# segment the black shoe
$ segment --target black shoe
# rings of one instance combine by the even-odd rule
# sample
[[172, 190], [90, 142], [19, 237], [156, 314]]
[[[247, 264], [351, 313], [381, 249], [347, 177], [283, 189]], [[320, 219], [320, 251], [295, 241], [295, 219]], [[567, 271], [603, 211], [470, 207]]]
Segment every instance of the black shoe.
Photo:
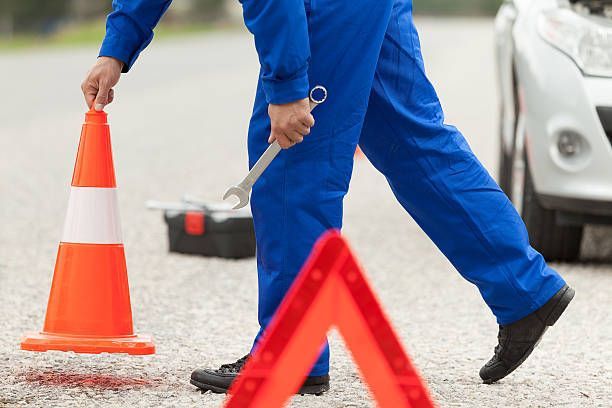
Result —
[[[239, 374], [250, 355], [246, 355], [234, 363], [222, 365], [219, 369], [197, 369], [192, 372], [190, 382], [204, 392], [211, 391], [214, 393], [227, 393], [233, 381]], [[307, 394], [316, 395], [320, 395], [329, 390], [329, 374], [322, 376], [310, 376], [306, 378], [301, 388], [297, 393], [302, 395]]]
[[480, 376], [485, 384], [491, 384], [505, 377], [521, 365], [532, 352], [549, 326], [553, 326], [574, 297], [575, 291], [566, 285], [557, 292], [544, 306], [526, 317], [514, 323], [499, 327], [498, 344], [495, 348], [494, 355], [480, 370]]

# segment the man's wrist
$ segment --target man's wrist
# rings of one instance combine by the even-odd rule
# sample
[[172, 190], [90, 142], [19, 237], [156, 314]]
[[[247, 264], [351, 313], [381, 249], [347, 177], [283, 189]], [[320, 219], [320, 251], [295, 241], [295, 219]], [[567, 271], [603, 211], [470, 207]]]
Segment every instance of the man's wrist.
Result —
[[98, 56], [101, 57], [110, 57], [122, 62], [122, 72], [124, 73], [128, 72], [131, 66], [134, 62], [138, 54], [138, 45], [128, 40], [119, 38], [113, 35], [107, 35], [103, 41]]
[[103, 61], [108, 61], [112, 63], [117, 65], [118, 69], [121, 71], [125, 65], [126, 64], [122, 61], [114, 57], [108, 56], [100, 56], [99, 55], [98, 60]]
[[266, 97], [268, 103], [277, 105], [294, 102], [309, 96], [309, 83], [308, 76], [306, 73], [290, 80], [281, 81], [264, 78], [262, 78], [262, 83]]

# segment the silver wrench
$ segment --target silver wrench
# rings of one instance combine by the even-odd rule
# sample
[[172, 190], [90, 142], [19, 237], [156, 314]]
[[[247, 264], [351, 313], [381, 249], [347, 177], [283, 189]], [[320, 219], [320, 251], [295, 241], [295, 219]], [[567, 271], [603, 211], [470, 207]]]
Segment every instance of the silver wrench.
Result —
[[[239, 201], [232, 209], [239, 209], [245, 207], [249, 202], [250, 192], [254, 184], [282, 149], [277, 141], [274, 141], [266, 150], [247, 175], [238, 185], [230, 187], [224, 194], [223, 199], [225, 200], [231, 196], [236, 196]], [[325, 87], [318, 85], [311, 89], [309, 96], [311, 112], [317, 106], [322, 103], [327, 99], [327, 91]]]

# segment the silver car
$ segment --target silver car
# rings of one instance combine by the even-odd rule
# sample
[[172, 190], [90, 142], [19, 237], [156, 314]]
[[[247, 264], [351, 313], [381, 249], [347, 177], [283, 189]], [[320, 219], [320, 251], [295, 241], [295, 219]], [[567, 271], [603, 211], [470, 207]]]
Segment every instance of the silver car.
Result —
[[584, 224], [612, 223], [612, 0], [506, 0], [499, 10], [495, 23], [498, 76], [501, 92], [500, 161], [499, 184], [509, 196], [526, 223], [532, 243], [548, 260], [575, 261], [579, 256]]

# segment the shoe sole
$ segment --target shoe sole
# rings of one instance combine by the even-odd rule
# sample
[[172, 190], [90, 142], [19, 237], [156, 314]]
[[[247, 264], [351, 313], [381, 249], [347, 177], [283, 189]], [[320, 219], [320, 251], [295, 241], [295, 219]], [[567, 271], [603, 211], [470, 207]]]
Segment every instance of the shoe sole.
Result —
[[190, 383], [198, 388], [203, 393], [210, 391], [216, 394], [222, 394], [227, 393], [227, 389], [213, 386], [212, 385], [199, 382], [192, 379], [190, 379]]
[[[320, 396], [325, 392], [329, 391], [330, 387], [329, 384], [318, 384], [314, 385], [302, 386], [296, 395], [311, 395]], [[210, 391], [216, 394], [225, 394], [229, 391], [227, 389], [213, 386], [209, 384], [202, 383], [192, 379], [190, 379], [190, 383], [198, 388], [204, 393]]]
[[528, 349], [518, 362], [513, 366], [502, 376], [492, 378], [483, 380], [483, 384], [492, 384], [502, 379], [510, 374], [520, 366], [530, 355], [540, 342], [543, 336], [549, 327], [553, 326], [564, 312], [569, 304], [575, 296], [575, 290], [568, 286], [559, 299], [544, 322], [546, 327], [534, 345]]

